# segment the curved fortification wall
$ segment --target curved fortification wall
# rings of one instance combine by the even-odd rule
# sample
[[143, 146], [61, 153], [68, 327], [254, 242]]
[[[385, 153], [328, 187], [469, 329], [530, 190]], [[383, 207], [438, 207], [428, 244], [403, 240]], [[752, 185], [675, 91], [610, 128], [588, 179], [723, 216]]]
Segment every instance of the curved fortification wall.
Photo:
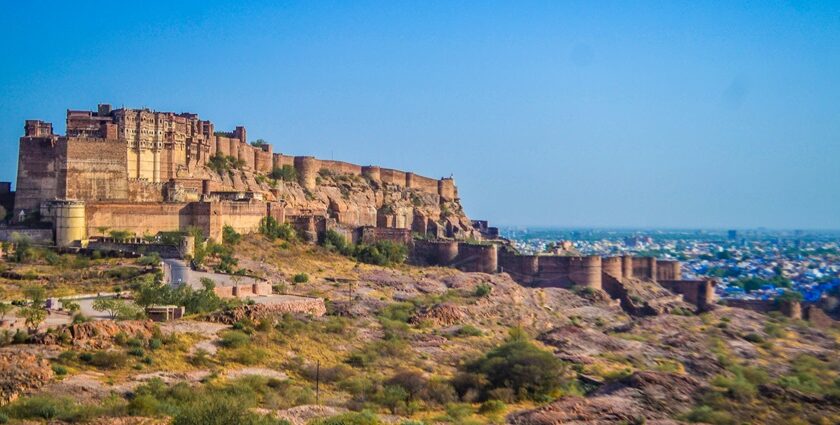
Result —
[[259, 172], [265, 173], [267, 174], [272, 172], [274, 163], [274, 158], [271, 145], [266, 145], [262, 147], [254, 149], [254, 168]]
[[458, 246], [458, 258], [455, 263], [457, 268], [463, 271], [470, 272], [495, 273], [498, 269], [498, 253], [497, 246], [492, 244], [488, 245], [477, 245], [465, 243], [460, 243]]
[[633, 256], [622, 256], [622, 276], [620, 277], [627, 278], [633, 278]]
[[305, 188], [310, 189], [314, 189], [316, 186], [316, 179], [320, 169], [318, 160], [313, 157], [303, 156], [294, 157], [294, 166], [297, 172], [299, 184]]
[[458, 241], [442, 240], [438, 241], [416, 240], [414, 244], [412, 252], [413, 262], [426, 265], [447, 266], [452, 266], [455, 262], [458, 256], [459, 250]]
[[363, 176], [367, 178], [376, 183], [381, 183], [381, 171], [380, 167], [376, 166], [364, 166], [361, 171]]
[[632, 273], [633, 277], [641, 279], [655, 279], [657, 275], [656, 272], [656, 259], [652, 257], [633, 257], [632, 262], [633, 262]]
[[453, 241], [448, 241], [436, 244], [434, 252], [436, 256], [436, 260], [438, 264], [451, 264], [455, 262], [459, 254], [459, 246], [457, 242]]
[[402, 187], [405, 185], [406, 179], [406, 173], [401, 171], [385, 168], [381, 168], [380, 171], [381, 179], [382, 183], [389, 184], [393, 184]]
[[499, 260], [499, 268], [501, 272], [505, 272], [511, 275], [514, 279], [528, 282], [539, 273], [539, 257], [534, 255], [519, 255], [509, 252], [503, 252], [498, 254]]
[[575, 285], [588, 287], [595, 289], [601, 289], [602, 285], [602, 261], [600, 256], [588, 256], [586, 257], [570, 257], [569, 266], [569, 278]]
[[603, 272], [612, 276], [619, 279], [623, 277], [622, 261], [622, 257], [604, 257], [602, 260], [602, 264]]
[[56, 233], [56, 244], [61, 247], [69, 246], [78, 241], [86, 240], [85, 204], [83, 202], [67, 201], [55, 202], [52, 207], [54, 212]]
[[656, 281], [667, 280], [681, 280], [681, 262], [674, 260], [657, 260], [656, 263]]
[[286, 166], [290, 166], [294, 167], [294, 157], [286, 155], [278, 154], [273, 154], [273, 169], [280, 169]]
[[454, 179], [450, 178], [443, 178], [438, 181], [438, 193], [444, 201], [454, 201], [457, 197], [457, 189], [454, 182]]
[[358, 165], [340, 161], [326, 160], [318, 160], [319, 164], [318, 171], [324, 169], [336, 174], [345, 174], [359, 176], [362, 174], [362, 167]]

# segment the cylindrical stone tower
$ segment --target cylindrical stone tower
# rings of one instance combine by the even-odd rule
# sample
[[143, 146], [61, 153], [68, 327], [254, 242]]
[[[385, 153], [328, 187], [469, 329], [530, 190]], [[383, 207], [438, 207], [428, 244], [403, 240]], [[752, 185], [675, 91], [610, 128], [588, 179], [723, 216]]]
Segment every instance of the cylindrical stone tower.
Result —
[[56, 239], [57, 246], [64, 247], [72, 245], [76, 242], [83, 241], [86, 237], [85, 206], [84, 202], [78, 201], [59, 201], [54, 207], [55, 215]]
[[297, 172], [300, 185], [307, 189], [314, 189], [316, 186], [316, 180], [318, 172], [318, 165], [317, 161], [314, 157], [304, 156], [298, 156], [294, 158], [294, 166]]

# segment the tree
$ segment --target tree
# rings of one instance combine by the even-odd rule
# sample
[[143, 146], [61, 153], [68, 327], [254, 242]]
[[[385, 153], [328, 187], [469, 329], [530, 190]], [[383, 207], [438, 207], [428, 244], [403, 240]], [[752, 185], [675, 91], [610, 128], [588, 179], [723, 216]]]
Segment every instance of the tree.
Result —
[[31, 245], [31, 241], [29, 237], [16, 232], [11, 235], [11, 238], [15, 248], [12, 260], [19, 263], [24, 262], [30, 259], [33, 255]]
[[126, 230], [111, 230], [109, 233], [110, 237], [111, 237], [118, 240], [122, 240], [127, 239], [134, 236], [135, 235], [131, 232]]
[[225, 225], [223, 228], [222, 240], [225, 245], [237, 245], [241, 240], [242, 236], [238, 233], [236, 231], [233, 227], [229, 225]]
[[260, 138], [252, 142], [251, 143], [252, 146], [261, 148], [264, 146], [268, 146], [269, 144], [268, 142], [263, 139]]
[[279, 223], [274, 217], [268, 216], [261, 220], [259, 228], [259, 232], [272, 241], [278, 238], [288, 241], [293, 242], [297, 239], [297, 234], [293, 227], [288, 223]]
[[290, 165], [285, 165], [279, 168], [274, 168], [270, 175], [270, 177], [276, 180], [280, 180], [284, 181], [291, 182], [297, 181], [297, 177], [298, 177], [296, 169]]
[[543, 400], [548, 399], [563, 383], [562, 373], [564, 369], [564, 364], [550, 352], [539, 348], [520, 329], [513, 329], [506, 341], [480, 358], [466, 364], [464, 371], [468, 374], [455, 382], [462, 394], [471, 389], [477, 390], [486, 398], [488, 391], [500, 388], [507, 388], [522, 399]]
[[100, 312], [106, 311], [112, 320], [123, 319], [132, 319], [137, 317], [142, 312], [136, 305], [130, 304], [121, 299], [100, 297], [93, 302], [93, 309]]
[[18, 314], [25, 319], [25, 324], [30, 331], [30, 332], [34, 332], [38, 327], [46, 318], [46, 311], [42, 307], [33, 305], [19, 309]]

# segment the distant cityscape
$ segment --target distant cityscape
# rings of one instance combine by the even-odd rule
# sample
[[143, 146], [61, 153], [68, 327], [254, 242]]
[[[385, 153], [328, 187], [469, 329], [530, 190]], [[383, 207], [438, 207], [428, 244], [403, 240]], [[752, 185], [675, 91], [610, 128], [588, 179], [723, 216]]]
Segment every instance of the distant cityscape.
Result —
[[772, 299], [788, 291], [799, 292], [805, 301], [814, 301], [840, 286], [840, 231], [819, 231], [752, 229], [748, 230], [652, 230], [630, 229], [575, 229], [524, 227], [500, 227], [502, 237], [510, 239], [520, 252], [529, 253], [547, 252], [572, 255], [600, 255], [604, 256], [629, 254], [654, 256], [661, 259], [675, 259], [683, 262], [684, 278], [714, 277], [721, 282], [716, 289], [718, 297], [740, 299]]

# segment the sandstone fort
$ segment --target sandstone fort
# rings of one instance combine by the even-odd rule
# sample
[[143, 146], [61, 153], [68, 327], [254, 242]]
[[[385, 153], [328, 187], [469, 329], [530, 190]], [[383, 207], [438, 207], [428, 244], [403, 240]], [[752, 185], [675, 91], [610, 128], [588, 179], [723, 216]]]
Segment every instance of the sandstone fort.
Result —
[[[24, 232], [40, 242], [68, 248], [83, 248], [92, 243], [139, 243], [163, 232], [182, 232], [196, 227], [207, 237], [219, 240], [225, 225], [241, 233], [256, 232], [266, 216], [291, 225], [308, 240], [315, 241], [331, 230], [354, 242], [393, 241], [411, 246], [411, 261], [417, 264], [451, 266], [467, 271], [508, 273], [522, 285], [603, 288], [627, 309], [656, 308], [649, 306], [635, 306], [626, 286], [630, 283], [649, 282], [659, 289], [665, 288], [704, 310], [713, 300], [713, 281], [683, 281], [679, 262], [639, 257], [613, 257], [553, 255], [521, 255], [484, 221], [471, 221], [464, 213], [453, 178], [435, 179], [408, 172], [371, 165], [365, 166], [274, 152], [271, 145], [261, 141], [249, 142], [245, 127], [219, 132], [211, 122], [191, 113], [160, 112], [147, 109], [115, 109], [103, 103], [94, 111], [67, 110], [66, 135], [55, 134], [51, 123], [28, 119], [20, 143], [16, 192], [3, 195], [13, 223], [0, 233], [6, 239], [11, 232]], [[114, 231], [133, 236], [135, 240], [108, 240]]]

